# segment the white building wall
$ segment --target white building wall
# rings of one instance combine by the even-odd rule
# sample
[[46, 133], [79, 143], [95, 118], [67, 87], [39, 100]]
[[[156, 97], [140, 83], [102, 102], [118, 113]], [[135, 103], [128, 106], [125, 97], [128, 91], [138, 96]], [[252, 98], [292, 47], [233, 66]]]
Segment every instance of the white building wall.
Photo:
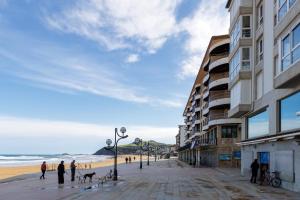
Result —
[[263, 81], [264, 79], [263, 86], [263, 93], [265, 94], [272, 90], [273, 88], [273, 76], [274, 72], [273, 61], [273, 57], [274, 37], [273, 39], [274, 31], [274, 1], [267, 0], [263, 0], [264, 4], [263, 6], [264, 10], [264, 14], [263, 18], [264, 18], [263, 28], [264, 33], [263, 34], [264, 49], [263, 51], [264, 55], [263, 64]]
[[187, 126], [179, 126], [180, 141], [180, 147], [183, 147], [185, 144], [184, 140], [185, 141], [186, 132], [186, 128], [185, 127]]

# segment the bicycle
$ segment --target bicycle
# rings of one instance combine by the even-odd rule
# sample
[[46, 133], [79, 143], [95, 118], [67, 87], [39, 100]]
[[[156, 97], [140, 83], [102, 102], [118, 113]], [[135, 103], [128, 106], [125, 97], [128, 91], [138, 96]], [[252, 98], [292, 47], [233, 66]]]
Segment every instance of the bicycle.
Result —
[[275, 188], [279, 188], [281, 185], [282, 180], [281, 180], [279, 176], [280, 172], [276, 171], [275, 171], [271, 173], [268, 170], [266, 173], [265, 179], [265, 183], [266, 181], [268, 185], [272, 185]]

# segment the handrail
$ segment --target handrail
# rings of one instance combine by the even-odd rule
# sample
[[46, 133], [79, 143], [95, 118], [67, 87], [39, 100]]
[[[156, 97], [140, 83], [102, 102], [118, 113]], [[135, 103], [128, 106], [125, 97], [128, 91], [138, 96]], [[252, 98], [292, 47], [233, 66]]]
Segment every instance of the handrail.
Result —
[[210, 75], [210, 78], [209, 83], [211, 83], [213, 81], [224, 78], [228, 78], [229, 77], [229, 73], [227, 72], [223, 72], [225, 73], [214, 73]]

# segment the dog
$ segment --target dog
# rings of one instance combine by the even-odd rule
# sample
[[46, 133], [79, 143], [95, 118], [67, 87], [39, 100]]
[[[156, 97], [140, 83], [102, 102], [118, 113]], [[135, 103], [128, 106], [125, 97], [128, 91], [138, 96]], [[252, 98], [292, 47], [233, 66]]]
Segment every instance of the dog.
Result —
[[85, 184], [86, 178], [89, 178], [89, 181], [91, 184], [93, 176], [97, 174], [94, 172], [92, 173], [84, 174], [83, 179]]

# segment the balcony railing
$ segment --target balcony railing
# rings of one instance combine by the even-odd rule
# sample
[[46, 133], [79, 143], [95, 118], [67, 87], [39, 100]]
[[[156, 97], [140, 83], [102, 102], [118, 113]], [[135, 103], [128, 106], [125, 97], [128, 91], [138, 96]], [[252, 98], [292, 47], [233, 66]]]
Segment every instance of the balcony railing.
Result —
[[209, 102], [219, 99], [228, 98], [230, 98], [230, 92], [228, 91], [211, 91], [209, 97]]
[[226, 53], [223, 53], [215, 55], [210, 56], [210, 63], [214, 62], [215, 61], [222, 58], [228, 57], [229, 53], [228, 52], [224, 52]]
[[222, 113], [209, 113], [209, 118], [210, 122], [211, 120], [226, 119], [228, 118], [228, 113], [226, 112]]
[[224, 73], [219, 73], [211, 74], [210, 77], [210, 82], [209, 80], [210, 83], [216, 80], [218, 80], [224, 78], [228, 78], [229, 74], [230, 73], [226, 72]]

